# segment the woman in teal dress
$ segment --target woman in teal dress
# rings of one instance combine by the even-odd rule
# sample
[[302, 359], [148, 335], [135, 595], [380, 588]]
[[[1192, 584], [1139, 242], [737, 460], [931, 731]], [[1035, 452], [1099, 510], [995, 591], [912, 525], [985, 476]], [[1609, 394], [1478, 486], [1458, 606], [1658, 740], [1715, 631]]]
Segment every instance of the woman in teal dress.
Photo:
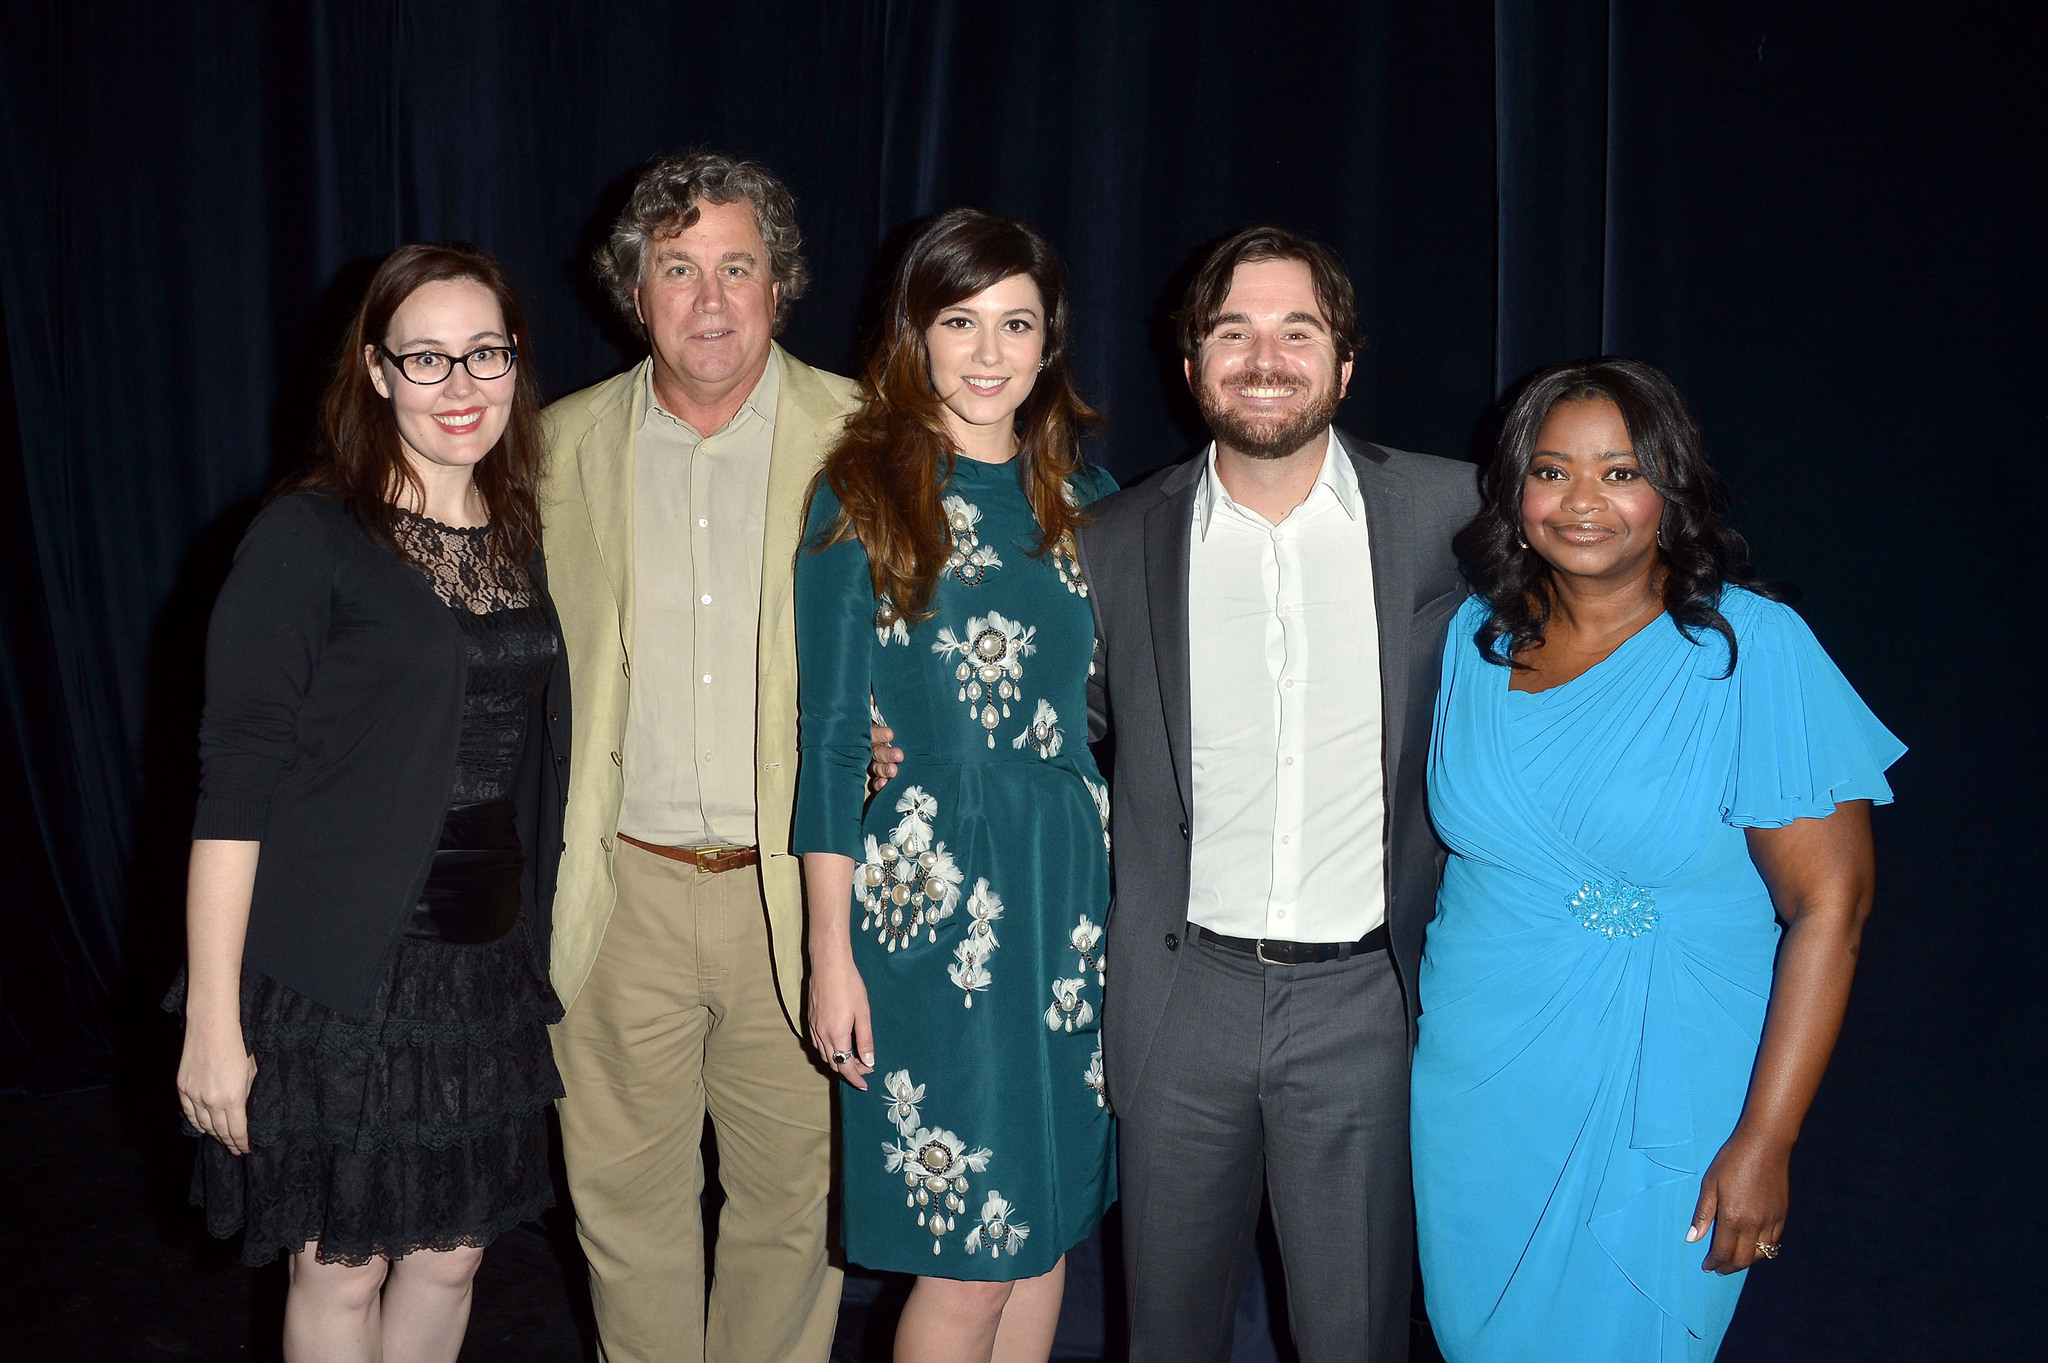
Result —
[[1661, 373], [1639, 362], [1604, 358], [1539, 374], [1511, 410], [1480, 514], [1459, 541], [1477, 592], [1449, 627], [1430, 769], [1431, 813], [1451, 854], [1422, 965], [1411, 1121], [1420, 1246], [1429, 1317], [1450, 1363], [1677, 1363], [1714, 1357], [1751, 1264], [1776, 1257], [1786, 1217], [1790, 1150], [1839, 1031], [1874, 873], [1868, 808], [1891, 798], [1883, 773], [1902, 753], [1789, 607], [1745, 587], [1747, 548], [1719, 516], [1725, 500], [1682, 399]]
[[[811, 922], [808, 1029], [819, 1054], [843, 1078], [840, 1159], [845, 1251], [855, 1264], [919, 1275], [898, 1327], [896, 1359], [1046, 1359], [1058, 1320], [1065, 1252], [1091, 1233], [1114, 1196], [1111, 1119], [1103, 1100], [1099, 1033], [1108, 895], [1106, 789], [1086, 746], [1086, 688], [1095, 632], [1071, 536], [1084, 506], [1114, 485], [1079, 460], [1078, 435], [1095, 418], [1074, 392], [1066, 363], [1067, 301], [1056, 257], [1029, 227], [970, 209], [937, 217], [914, 239], [894, 279], [864, 396], [815, 488], [795, 583], [801, 689], [801, 761], [793, 847], [803, 855]], [[872, 717], [907, 737], [898, 773], [865, 806]]]

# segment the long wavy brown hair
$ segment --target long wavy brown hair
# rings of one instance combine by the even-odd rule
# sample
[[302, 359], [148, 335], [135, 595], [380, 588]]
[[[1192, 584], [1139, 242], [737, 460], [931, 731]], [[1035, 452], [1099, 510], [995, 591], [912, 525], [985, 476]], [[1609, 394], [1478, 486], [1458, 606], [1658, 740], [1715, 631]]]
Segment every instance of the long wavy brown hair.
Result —
[[931, 599], [950, 548], [950, 534], [940, 495], [958, 457], [949, 445], [942, 404], [932, 386], [926, 334], [939, 312], [1015, 275], [1028, 275], [1039, 288], [1045, 316], [1043, 367], [1017, 415], [1019, 476], [1041, 532], [1033, 555], [1070, 542], [1082, 515], [1068, 498], [1067, 481], [1082, 469], [1079, 439], [1102, 423], [1075, 390], [1068, 364], [1069, 302], [1059, 258], [1041, 235], [1022, 222], [963, 207], [933, 218], [911, 241], [891, 284], [877, 341], [862, 380], [863, 406], [850, 420], [819, 476], [840, 499], [840, 516], [812, 549], [857, 538], [866, 551], [875, 592], [907, 623], [916, 624], [931, 615]]
[[374, 540], [404, 557], [410, 557], [404, 538], [395, 533], [395, 504], [425, 494], [420, 480], [404, 453], [391, 403], [373, 387], [364, 360], [365, 346], [384, 344], [393, 315], [418, 288], [436, 281], [471, 280], [490, 290], [499, 302], [507, 334], [519, 355], [514, 367], [515, 384], [509, 422], [497, 445], [476, 465], [473, 478], [489, 517], [491, 554], [507, 567], [525, 564], [539, 549], [541, 524], [536, 491], [543, 455], [540, 431], [540, 395], [528, 351], [528, 331], [523, 306], [502, 267], [488, 253], [460, 242], [409, 244], [390, 255], [375, 272], [342, 342], [334, 374], [321, 400], [319, 434], [310, 466], [279, 488], [279, 494], [311, 489], [343, 498], [355, 519]]

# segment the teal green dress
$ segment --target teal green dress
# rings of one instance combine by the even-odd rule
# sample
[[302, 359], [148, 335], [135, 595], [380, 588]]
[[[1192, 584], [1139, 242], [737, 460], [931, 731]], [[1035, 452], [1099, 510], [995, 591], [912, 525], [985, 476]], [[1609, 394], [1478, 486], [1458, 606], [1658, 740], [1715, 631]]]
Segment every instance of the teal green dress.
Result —
[[1704, 1363], [1715, 1356], [1746, 1276], [1702, 1272], [1708, 1242], [1686, 1242], [1703, 1174], [1737, 1123], [1762, 1034], [1779, 934], [1770, 895], [1748, 853], [1744, 830], [1827, 816], [1842, 801], [1892, 799], [1884, 772], [1905, 750], [1867, 708], [1791, 609], [1731, 586], [1719, 604], [1740, 645], [1732, 675], [1719, 634], [1691, 638], [1662, 616], [1578, 678], [1538, 694], [1509, 691], [1509, 669], [1482, 657], [1473, 638], [1489, 609], [1476, 597], [1453, 618], [1445, 651], [1429, 772], [1430, 812], [1451, 854], [1421, 964], [1419, 1033], [1412, 1074], [1412, 1148], [1421, 1264], [1430, 1323], [1449, 1363]]
[[[1087, 747], [1086, 689], [1094, 642], [1093, 617], [1077, 561], [1064, 549], [1032, 556], [1039, 530], [1013, 464], [987, 465], [961, 458], [942, 491], [953, 543], [928, 619], [914, 628], [882, 620], [863, 548], [852, 540], [812, 553], [840, 509], [828, 485], [816, 490], [795, 581], [801, 691], [801, 754], [793, 850], [844, 854], [854, 860], [852, 948], [870, 1000], [876, 1063], [865, 1092], [842, 1085], [839, 1158], [845, 1253], [866, 1268], [965, 1280], [1008, 1281], [1040, 1276], [1093, 1230], [1115, 1196], [1112, 1118], [1105, 1104], [1099, 1039], [1109, 883], [1106, 787]], [[871, 710], [893, 728], [905, 756], [895, 780], [864, 804]], [[1091, 469], [1069, 484], [1082, 505], [1115, 488], [1106, 474]]]

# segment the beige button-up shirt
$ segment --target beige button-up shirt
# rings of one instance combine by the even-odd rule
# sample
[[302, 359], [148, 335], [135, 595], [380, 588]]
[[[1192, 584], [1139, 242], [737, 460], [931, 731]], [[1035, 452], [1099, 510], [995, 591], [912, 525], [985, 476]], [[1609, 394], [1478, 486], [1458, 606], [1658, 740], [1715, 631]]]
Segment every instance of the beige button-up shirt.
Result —
[[1216, 474], [1214, 445], [1194, 503], [1189, 594], [1193, 816], [1189, 920], [1224, 935], [1310, 942], [1354, 941], [1385, 921], [1382, 698], [1369, 528], [1355, 469], [1333, 431], [1317, 482], [1306, 500], [1276, 525], [1232, 499]]
[[634, 497], [634, 619], [619, 831], [649, 843], [673, 846], [757, 843], [755, 774], [756, 666], [766, 505], [780, 368], [772, 357], [759, 382], [734, 417], [721, 429], [706, 436], [661, 408], [650, 384], [635, 432]]

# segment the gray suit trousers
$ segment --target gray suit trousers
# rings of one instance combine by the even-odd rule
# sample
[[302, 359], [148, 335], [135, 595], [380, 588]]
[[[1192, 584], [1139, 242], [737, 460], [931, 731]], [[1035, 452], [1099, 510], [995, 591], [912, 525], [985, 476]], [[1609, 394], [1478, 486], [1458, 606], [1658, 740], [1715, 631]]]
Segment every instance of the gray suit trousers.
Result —
[[1384, 950], [1314, 965], [1268, 966], [1199, 938], [1191, 929], [1155, 1041], [1136, 1085], [1115, 1095], [1120, 1126], [1120, 1174], [1134, 1363], [1227, 1363], [1262, 1197], [1269, 1192], [1284, 1268], [1289, 1321], [1303, 1363], [1404, 1363], [1408, 1355], [1413, 1220], [1408, 1143], [1408, 1054], [1406, 1009], [1392, 963]]

